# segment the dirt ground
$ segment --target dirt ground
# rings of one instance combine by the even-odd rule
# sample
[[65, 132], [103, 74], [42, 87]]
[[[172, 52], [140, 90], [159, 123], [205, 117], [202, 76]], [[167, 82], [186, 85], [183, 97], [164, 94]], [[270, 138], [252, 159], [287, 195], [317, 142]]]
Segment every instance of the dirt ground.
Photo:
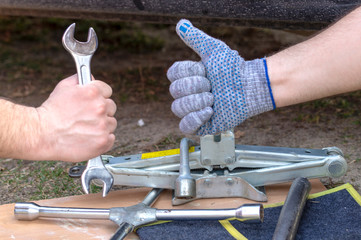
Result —
[[[197, 60], [199, 58], [179, 40], [172, 25], [155, 25], [136, 23], [121, 23], [78, 21], [79, 40], [86, 37], [86, 28], [93, 26], [99, 38], [99, 48], [92, 61], [92, 72], [95, 77], [103, 80], [112, 86], [114, 91], [113, 98], [119, 107], [116, 116], [118, 123], [115, 146], [108, 154], [120, 156], [152, 151], [175, 148], [184, 135], [178, 130], [178, 120], [170, 110], [172, 99], [168, 91], [169, 83], [166, 77], [166, 71], [174, 61], [190, 59]], [[361, 104], [361, 92], [356, 92], [276, 110], [251, 118], [234, 130], [237, 134], [236, 144], [312, 148], [320, 148], [336, 146], [342, 150], [348, 163], [348, 170], [346, 176], [336, 179], [322, 179], [329, 188], [349, 181], [361, 194], [361, 116], [359, 112]], [[58, 81], [75, 72], [75, 67], [70, 55], [61, 47], [61, 36], [71, 20], [19, 18], [7, 18], [1, 20], [0, 53], [0, 82], [1, 96], [12, 99], [17, 102], [32, 106], [39, 106], [47, 97]], [[212, 28], [204, 27], [205, 31], [226, 42], [246, 59], [251, 59], [269, 55], [288, 46], [304, 40], [314, 33], [289, 32], [261, 29], [221, 27]], [[52, 186], [46, 194], [37, 190], [34, 182], [39, 183], [41, 176], [32, 174], [37, 171], [37, 163], [2, 159], [0, 163], [0, 179], [3, 183], [0, 189], [0, 203], [64, 196], [81, 193], [80, 183], [77, 179], [71, 187], [64, 188], [54, 195]], [[72, 164], [58, 163], [48, 169], [61, 168], [62, 179], [66, 178], [66, 170]], [[49, 178], [55, 179], [51, 184], [56, 186], [58, 175], [48, 174]], [[141, 119], [145, 122], [144, 126], [140, 127], [136, 124]], [[15, 181], [14, 177], [25, 178], [21, 182]], [[191, 136], [194, 140], [199, 141], [197, 137]], [[42, 182], [51, 182], [48, 178]]]

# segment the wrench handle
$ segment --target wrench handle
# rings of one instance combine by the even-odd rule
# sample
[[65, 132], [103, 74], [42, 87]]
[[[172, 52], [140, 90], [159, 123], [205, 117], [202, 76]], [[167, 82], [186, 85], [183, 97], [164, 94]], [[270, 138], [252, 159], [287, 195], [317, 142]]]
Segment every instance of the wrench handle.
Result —
[[134, 225], [130, 224], [125, 222], [125, 223], [120, 224], [119, 227], [116, 232], [110, 239], [111, 240], [121, 240], [123, 239], [130, 233], [134, 230]]
[[142, 202], [143, 203], [148, 206], [151, 206], [153, 203], [157, 198], [163, 190], [164, 189], [158, 188], [153, 188], [147, 195]]
[[78, 55], [74, 53], [72, 53], [72, 55], [76, 64], [76, 66], [78, 77], [79, 85], [85, 85], [92, 81], [90, 65], [91, 61], [92, 55], [84, 56]]
[[[102, 161], [101, 156], [96, 157], [89, 160], [86, 168], [81, 177], [82, 187], [85, 193], [88, 194], [90, 191], [90, 183], [93, 176], [97, 176], [102, 179], [104, 183], [103, 188], [103, 198], [107, 195], [111, 188], [114, 180], [111, 174], [107, 170], [104, 165]], [[92, 54], [88, 55], [84, 55], [78, 54], [74, 52], [70, 52], [73, 57], [76, 64], [76, 69], [77, 69], [79, 85], [86, 85], [92, 81], [90, 64], [92, 56]], [[96, 174], [95, 171], [89, 178], [88, 172], [91, 167], [98, 169]]]
[[263, 204], [244, 204], [244, 205], [234, 209], [173, 209], [156, 209], [156, 219], [159, 220], [222, 220], [230, 218], [242, 219], [257, 220], [263, 222], [264, 213]]
[[88, 162], [87, 166], [92, 167], [99, 167], [104, 166], [101, 156], [98, 156], [94, 158], [88, 160]]
[[16, 219], [19, 220], [29, 220], [27, 221], [34, 220], [40, 218], [64, 218], [97, 219], [109, 219], [110, 209], [80, 208], [53, 207], [42, 206], [38, 206], [40, 205], [30, 202], [15, 203], [14, 214]]

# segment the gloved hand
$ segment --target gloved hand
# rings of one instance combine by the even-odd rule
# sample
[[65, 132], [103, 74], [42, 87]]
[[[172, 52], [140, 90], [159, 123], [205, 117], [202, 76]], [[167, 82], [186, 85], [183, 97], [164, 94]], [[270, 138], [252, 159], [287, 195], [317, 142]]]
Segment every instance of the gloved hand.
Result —
[[266, 111], [274, 109], [275, 105], [270, 84], [268, 77], [266, 59], [257, 59], [250, 61], [245, 61], [235, 50], [231, 50], [224, 42], [213, 38], [196, 28], [187, 20], [180, 20], [176, 27], [176, 31], [183, 41], [201, 57], [201, 62], [184, 61], [174, 63], [167, 72], [167, 77], [172, 83], [170, 87], [170, 93], [175, 99], [172, 105], [172, 110], [178, 117], [182, 118], [179, 125], [181, 131], [187, 134], [196, 134], [200, 135], [215, 134], [231, 129], [238, 125], [248, 118]]

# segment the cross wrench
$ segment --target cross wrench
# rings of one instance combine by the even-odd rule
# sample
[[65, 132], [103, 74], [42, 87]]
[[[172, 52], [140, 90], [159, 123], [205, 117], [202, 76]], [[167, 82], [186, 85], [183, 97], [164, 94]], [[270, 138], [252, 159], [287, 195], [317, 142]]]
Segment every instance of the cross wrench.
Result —
[[[77, 70], [79, 84], [82, 85], [88, 84], [92, 80], [91, 75], [90, 65], [91, 59], [98, 46], [98, 42], [96, 34], [93, 28], [89, 28], [87, 42], [79, 42], [74, 38], [75, 22], [68, 27], [63, 36], [62, 41], [64, 47], [72, 56], [75, 62]], [[105, 197], [108, 193], [112, 187], [114, 180], [112, 175], [108, 171], [105, 167], [100, 156], [98, 156], [89, 160], [86, 168], [81, 176], [82, 186], [85, 193], [88, 194], [90, 189], [90, 184], [93, 179], [99, 179], [103, 181], [103, 197]]]
[[40, 206], [34, 203], [29, 202], [19, 203], [15, 204], [14, 213], [16, 220], [34, 220], [40, 218], [67, 218], [90, 219], [99, 219], [110, 220], [120, 226], [117, 231], [110, 240], [119, 240], [123, 239], [136, 227], [150, 223], [163, 220], [222, 220], [230, 218], [254, 220], [251, 222], [263, 222], [264, 214], [263, 204], [245, 204], [237, 208], [231, 209], [161, 209], [151, 208], [150, 206], [156, 199], [163, 189], [153, 189], [148, 194], [144, 200], [140, 203], [129, 207], [117, 207], [108, 209], [82, 208], [49, 207], [45, 206]]

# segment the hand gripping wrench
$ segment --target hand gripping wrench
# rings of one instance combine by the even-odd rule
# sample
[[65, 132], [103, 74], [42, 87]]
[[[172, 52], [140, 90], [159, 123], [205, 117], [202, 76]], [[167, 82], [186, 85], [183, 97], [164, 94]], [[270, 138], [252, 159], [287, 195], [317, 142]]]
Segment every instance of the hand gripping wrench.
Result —
[[[89, 29], [87, 42], [79, 42], [74, 38], [75, 22], [68, 27], [63, 36], [62, 41], [64, 48], [71, 54], [74, 59], [76, 65], [78, 77], [79, 84], [84, 85], [88, 83], [92, 80], [91, 75], [90, 65], [91, 59], [98, 46], [98, 42], [96, 34], [93, 28]], [[89, 193], [90, 185], [91, 181], [95, 179], [99, 179], [103, 181], [103, 197], [105, 197], [108, 193], [112, 187], [114, 180], [112, 175], [108, 171], [105, 167], [100, 156], [98, 156], [89, 160], [86, 168], [83, 173], [81, 177], [82, 185], [84, 191], [87, 195]]]

